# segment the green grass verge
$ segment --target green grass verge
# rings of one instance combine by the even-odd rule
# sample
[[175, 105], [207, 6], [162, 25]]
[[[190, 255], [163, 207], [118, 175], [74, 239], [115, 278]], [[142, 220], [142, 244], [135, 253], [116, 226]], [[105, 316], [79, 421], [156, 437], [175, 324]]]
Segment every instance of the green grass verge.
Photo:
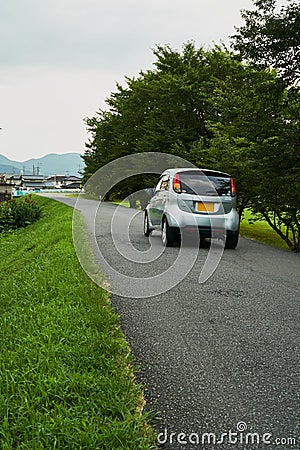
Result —
[[290, 250], [288, 246], [270, 226], [267, 222], [263, 220], [252, 223], [250, 223], [247, 221], [253, 219], [253, 215], [250, 210], [245, 210], [243, 214], [243, 218], [241, 222], [240, 229], [240, 234], [244, 237], [256, 240], [265, 244], [288, 250]]
[[155, 436], [148, 424], [149, 416], [140, 413], [143, 398], [141, 387], [135, 383], [130, 350], [119, 326], [118, 317], [112, 310], [108, 294], [92, 282], [83, 271], [76, 257], [72, 242], [72, 209], [60, 203], [44, 198], [38, 198], [43, 216], [37, 223], [14, 233], [0, 236], [1, 260], [0, 302], [1, 320], [0, 338], [1, 342], [0, 417], [0, 446], [1, 450], [20, 449], [34, 450], [51, 449], [155, 449]]

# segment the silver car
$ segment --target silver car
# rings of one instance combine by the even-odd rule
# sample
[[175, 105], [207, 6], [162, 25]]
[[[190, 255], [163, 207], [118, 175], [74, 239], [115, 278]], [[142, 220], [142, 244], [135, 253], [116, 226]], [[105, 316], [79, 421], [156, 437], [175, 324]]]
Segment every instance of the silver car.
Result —
[[200, 238], [206, 238], [219, 237], [225, 239], [225, 248], [235, 249], [239, 238], [239, 217], [236, 207], [236, 191], [233, 178], [227, 173], [206, 169], [177, 168], [164, 171], [144, 212], [144, 235], [148, 237], [153, 230], [161, 230], [163, 245], [172, 247], [176, 242], [180, 242], [180, 236], [184, 230], [199, 231]]

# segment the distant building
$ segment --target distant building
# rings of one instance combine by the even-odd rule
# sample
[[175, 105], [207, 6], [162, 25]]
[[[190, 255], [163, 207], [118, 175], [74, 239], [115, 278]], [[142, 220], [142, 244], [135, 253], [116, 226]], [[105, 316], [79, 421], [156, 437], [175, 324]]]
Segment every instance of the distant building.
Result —
[[53, 175], [49, 176], [39, 175], [27, 175], [22, 173], [18, 175], [14, 174], [0, 174], [0, 183], [6, 186], [10, 185], [16, 189], [21, 189], [27, 191], [37, 191], [47, 189], [80, 189], [82, 184], [82, 178], [76, 176], [62, 175]]
[[47, 177], [47, 181], [52, 182], [54, 183], [56, 188], [63, 189], [77, 189], [81, 188], [82, 182], [82, 178], [76, 176], [58, 175], [53, 175], [49, 177]]
[[48, 184], [48, 186], [45, 185], [45, 177], [42, 175], [23, 175], [21, 176], [22, 182], [22, 187], [27, 189], [28, 190], [41, 190], [47, 188], [55, 188], [54, 184]]
[[82, 187], [82, 178], [75, 176], [69, 176], [67, 177], [66, 177], [63, 183], [62, 187], [68, 189], [78, 189]]
[[61, 189], [62, 187], [62, 185], [66, 177], [66, 175], [58, 175], [54, 174], [56, 175], [47, 176], [46, 178], [47, 182], [52, 183], [53, 183], [55, 189], [56, 188]]
[[6, 179], [8, 184], [12, 184], [14, 187], [18, 187], [22, 185], [22, 177], [21, 175], [11, 174], [5, 174]]

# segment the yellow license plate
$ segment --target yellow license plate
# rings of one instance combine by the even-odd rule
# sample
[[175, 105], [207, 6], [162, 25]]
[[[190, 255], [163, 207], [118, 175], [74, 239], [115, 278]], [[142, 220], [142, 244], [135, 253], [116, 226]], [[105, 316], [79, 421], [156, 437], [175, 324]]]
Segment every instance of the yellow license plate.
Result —
[[197, 210], [200, 212], [214, 212], [214, 203], [208, 203], [198, 202], [197, 205]]

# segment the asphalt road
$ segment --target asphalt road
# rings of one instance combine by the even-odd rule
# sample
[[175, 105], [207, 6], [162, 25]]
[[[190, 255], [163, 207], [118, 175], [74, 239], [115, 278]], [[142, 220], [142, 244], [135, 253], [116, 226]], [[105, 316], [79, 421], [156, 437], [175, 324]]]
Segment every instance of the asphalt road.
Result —
[[[134, 298], [113, 294], [112, 301], [121, 318], [121, 325], [131, 346], [136, 362], [141, 366], [136, 378], [144, 385], [147, 409], [153, 410], [158, 414], [154, 422], [162, 449], [173, 449], [289, 448], [300, 449], [299, 367], [299, 321], [300, 257], [287, 251], [273, 248], [241, 237], [237, 250], [226, 250], [216, 271], [206, 283], [198, 284], [199, 271], [209, 251], [209, 247], [199, 248], [197, 259], [191, 271], [182, 281], [169, 291], [152, 297]], [[109, 264], [130, 277], [152, 277], [166, 270], [166, 266], [172, 266], [178, 255], [180, 248], [167, 248], [162, 256], [153, 263], [143, 264], [127, 261], [113, 248], [109, 226], [115, 205], [103, 204], [97, 214], [95, 231], [98, 244]], [[125, 224], [137, 211], [119, 207], [117, 237], [129, 249], [131, 243], [140, 251], [146, 251], [149, 247], [148, 239], [142, 234], [142, 214], [138, 214], [131, 223], [128, 237]], [[85, 216], [89, 233], [93, 234], [94, 212], [94, 201], [80, 200], [79, 208]], [[161, 247], [159, 232], [152, 237], [152, 245], [157, 248]], [[118, 293], [121, 285], [115, 277], [112, 287]], [[74, 200], [66, 197], [63, 202], [74, 204]], [[141, 280], [140, 291], [146, 296]], [[128, 282], [126, 292], [131, 288]]]

